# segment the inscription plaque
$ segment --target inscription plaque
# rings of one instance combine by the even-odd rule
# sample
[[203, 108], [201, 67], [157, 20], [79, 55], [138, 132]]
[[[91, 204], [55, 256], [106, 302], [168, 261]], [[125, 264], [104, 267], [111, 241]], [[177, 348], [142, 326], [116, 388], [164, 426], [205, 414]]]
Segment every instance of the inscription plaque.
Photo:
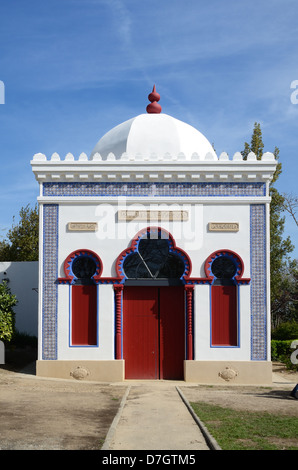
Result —
[[209, 231], [214, 232], [238, 232], [239, 230], [239, 223], [235, 222], [236, 223], [226, 223], [210, 222], [208, 225], [208, 227]]
[[118, 221], [144, 221], [148, 220], [153, 221], [188, 221], [188, 211], [182, 210], [118, 210]]
[[95, 222], [69, 222], [67, 226], [68, 230], [71, 231], [84, 231], [93, 232], [97, 230], [97, 223]]

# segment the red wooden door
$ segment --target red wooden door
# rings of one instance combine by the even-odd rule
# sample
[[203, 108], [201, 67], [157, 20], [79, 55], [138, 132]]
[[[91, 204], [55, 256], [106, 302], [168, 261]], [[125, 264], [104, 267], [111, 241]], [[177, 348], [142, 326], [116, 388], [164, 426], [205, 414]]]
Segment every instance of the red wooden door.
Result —
[[237, 301], [236, 286], [212, 286], [211, 290], [212, 292], [211, 296], [212, 308], [212, 345], [225, 346], [237, 346]]
[[160, 287], [160, 302], [159, 306], [160, 320], [160, 379], [183, 379], [184, 375], [183, 367], [183, 363], [185, 356], [185, 335], [184, 304], [184, 290], [183, 286]]
[[184, 341], [184, 294], [183, 287], [125, 287], [123, 299], [123, 355], [125, 362], [125, 376], [129, 379], [183, 379]]
[[94, 285], [77, 285], [71, 287], [72, 291], [72, 345], [97, 345], [97, 287]]
[[158, 374], [158, 344], [159, 340], [158, 335], [158, 290], [154, 287], [125, 287], [123, 295], [123, 356], [125, 360], [125, 377], [129, 379], [156, 379]]

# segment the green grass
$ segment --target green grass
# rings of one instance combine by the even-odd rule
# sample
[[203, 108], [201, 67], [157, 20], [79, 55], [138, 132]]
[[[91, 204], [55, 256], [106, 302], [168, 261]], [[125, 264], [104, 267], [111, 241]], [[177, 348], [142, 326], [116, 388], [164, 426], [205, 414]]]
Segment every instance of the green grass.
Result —
[[209, 431], [223, 450], [298, 450], [298, 419], [294, 417], [284, 416], [279, 416], [269, 413], [259, 413], [244, 411], [239, 411], [208, 404], [200, 402], [190, 404], [199, 418], [205, 425]]

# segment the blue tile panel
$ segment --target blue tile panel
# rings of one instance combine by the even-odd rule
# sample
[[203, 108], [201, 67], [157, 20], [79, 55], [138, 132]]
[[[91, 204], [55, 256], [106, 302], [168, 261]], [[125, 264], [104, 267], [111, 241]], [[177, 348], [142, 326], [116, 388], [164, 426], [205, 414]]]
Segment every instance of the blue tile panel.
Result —
[[264, 204], [251, 205], [250, 214], [250, 223], [251, 231], [250, 235], [251, 267], [251, 360], [267, 360], [267, 308], [266, 285], [266, 210]]
[[42, 300], [42, 359], [47, 360], [53, 360], [57, 359], [57, 292], [58, 287], [56, 283], [58, 275], [58, 205], [54, 204], [45, 204], [43, 207], [43, 277]]
[[237, 196], [241, 197], [248, 196], [257, 197], [266, 195], [266, 185], [263, 183], [144, 183], [105, 183], [96, 182], [92, 183], [43, 183], [43, 196], [77, 196], [81, 197], [94, 196], [107, 196], [162, 197], [170, 196], [177, 197], [204, 196], [206, 197], [219, 196], [225, 197], [232, 196]]

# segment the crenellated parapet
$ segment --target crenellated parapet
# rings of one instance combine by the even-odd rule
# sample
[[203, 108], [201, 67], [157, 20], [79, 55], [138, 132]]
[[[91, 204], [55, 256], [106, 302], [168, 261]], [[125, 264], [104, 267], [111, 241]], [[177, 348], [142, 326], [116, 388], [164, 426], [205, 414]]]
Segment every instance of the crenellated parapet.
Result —
[[187, 182], [198, 181], [230, 182], [234, 181], [253, 182], [270, 182], [276, 167], [276, 161], [273, 153], [269, 152], [264, 153], [261, 160], [257, 160], [256, 155], [252, 152], [248, 154], [247, 159], [243, 160], [241, 153], [237, 152], [230, 158], [227, 153], [222, 152], [216, 161], [210, 153], [202, 156], [194, 152], [189, 160], [182, 152], [176, 155], [167, 153], [162, 156], [152, 154], [148, 157], [140, 154], [131, 154], [123, 153], [120, 159], [115, 157], [113, 153], [108, 154], [104, 160], [98, 152], [89, 159], [86, 153], [82, 153], [76, 158], [72, 153], [67, 153], [63, 159], [58, 153], [53, 153], [49, 159], [42, 153], [35, 154], [31, 163], [36, 178], [39, 182], [52, 181], [122, 181], [183, 181]]

